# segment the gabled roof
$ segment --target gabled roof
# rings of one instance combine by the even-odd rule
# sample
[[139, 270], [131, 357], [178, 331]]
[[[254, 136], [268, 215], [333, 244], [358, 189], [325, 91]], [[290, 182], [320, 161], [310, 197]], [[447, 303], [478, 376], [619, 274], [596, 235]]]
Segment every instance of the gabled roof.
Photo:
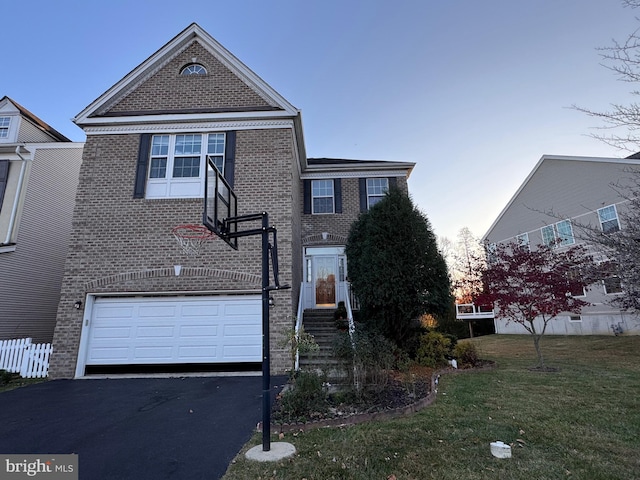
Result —
[[35, 115], [12, 99], [7, 96], [5, 96], [0, 99], [0, 107], [9, 103], [15, 107], [23, 117], [27, 119], [37, 127], [57, 140], [61, 142], [71, 142], [71, 140], [59, 132]]
[[[76, 116], [73, 121], [80, 126], [93, 124], [143, 122], [149, 114], [137, 116], [128, 114], [125, 119], [112, 114], [104, 115], [105, 111], [150, 77], [162, 67], [196, 41], [268, 103], [272, 108], [255, 109], [251, 114], [255, 117], [298, 117], [299, 111], [236, 57], [213, 38], [196, 23], [192, 23], [185, 29], [129, 73], [94, 101]], [[186, 111], [177, 113], [188, 120], [191, 116], [198, 119], [210, 118], [215, 120], [223, 115], [227, 118], [239, 118], [247, 115], [244, 111], [234, 112], [230, 109], [220, 112], [214, 109], [205, 110], [198, 109], [198, 111]], [[156, 121], [171, 116], [170, 112], [152, 112]]]
[[625, 158], [605, 157], [590, 157], [574, 156], [552, 155], [543, 155], [532, 170], [489, 228], [482, 238], [484, 242], [491, 234], [493, 230], [520, 195], [545, 162], [551, 160], [555, 161], [574, 162], [588, 162], [623, 165], [632, 165], [636, 166], [640, 165], [640, 160], [633, 156]]

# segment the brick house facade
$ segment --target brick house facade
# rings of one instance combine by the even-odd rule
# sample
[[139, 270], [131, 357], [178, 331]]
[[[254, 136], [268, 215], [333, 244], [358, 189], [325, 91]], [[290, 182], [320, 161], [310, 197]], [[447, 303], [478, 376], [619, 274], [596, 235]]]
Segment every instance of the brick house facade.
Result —
[[[292, 327], [300, 295], [314, 279], [307, 270], [313, 266], [314, 253], [321, 253], [326, 264], [329, 251], [336, 267], [351, 223], [380, 190], [394, 183], [405, 190], [413, 163], [306, 159], [300, 112], [198, 26], [193, 23], [91, 104], [73, 120], [87, 133], [73, 219], [73, 227], [58, 310], [50, 375], [55, 378], [79, 377], [100, 369], [134, 365], [198, 364], [251, 365], [261, 362], [260, 302], [261, 284], [261, 250], [259, 237], [240, 238], [237, 252], [220, 240], [209, 241], [197, 257], [184, 254], [170, 231], [179, 224], [202, 224], [205, 157], [215, 157], [238, 198], [238, 215], [268, 211], [271, 225], [278, 227], [280, 282], [292, 285], [292, 289], [273, 292], [274, 304], [270, 311], [271, 359], [273, 372], [282, 373], [290, 367], [283, 341]], [[344, 260], [340, 260], [341, 273], [345, 274]], [[308, 308], [319, 306], [309, 300]]]

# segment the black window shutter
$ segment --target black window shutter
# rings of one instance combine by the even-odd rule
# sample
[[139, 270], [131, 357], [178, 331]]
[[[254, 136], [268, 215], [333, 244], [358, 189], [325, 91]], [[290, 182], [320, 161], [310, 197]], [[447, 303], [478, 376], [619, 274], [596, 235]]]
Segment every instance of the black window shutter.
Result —
[[397, 177], [389, 177], [388, 180], [389, 189], [396, 188], [397, 186]]
[[225, 148], [224, 171], [224, 176], [232, 189], [234, 186], [235, 159], [236, 139], [236, 131], [227, 131], [225, 138]]
[[1, 210], [5, 192], [8, 180], [9, 162], [8, 160], [0, 160], [0, 210]]
[[335, 213], [342, 213], [342, 200], [341, 179], [339, 178], [335, 179], [334, 180], [334, 187], [335, 209]]
[[304, 208], [303, 212], [306, 214], [311, 214], [311, 180], [303, 180], [303, 186]]
[[360, 178], [359, 181], [359, 190], [360, 208], [360, 212], [366, 212], [367, 210], [367, 189], [366, 178]]
[[141, 134], [136, 171], [136, 175], [134, 189], [134, 198], [144, 198], [147, 179], [147, 168], [150, 154], [151, 134]]

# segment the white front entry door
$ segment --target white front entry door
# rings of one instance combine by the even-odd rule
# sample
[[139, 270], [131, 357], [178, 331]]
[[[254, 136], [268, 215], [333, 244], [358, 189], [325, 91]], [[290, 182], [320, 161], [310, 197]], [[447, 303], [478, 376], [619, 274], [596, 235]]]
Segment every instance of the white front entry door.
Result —
[[306, 247], [305, 252], [304, 308], [336, 308], [339, 302], [345, 300], [346, 290], [346, 258], [344, 254], [344, 247]]

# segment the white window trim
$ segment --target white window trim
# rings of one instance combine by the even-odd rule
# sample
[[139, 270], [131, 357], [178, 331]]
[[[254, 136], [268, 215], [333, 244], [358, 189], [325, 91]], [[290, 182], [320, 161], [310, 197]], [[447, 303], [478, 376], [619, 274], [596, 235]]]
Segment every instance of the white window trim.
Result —
[[[11, 252], [16, 250], [16, 237], [21, 215], [22, 204], [24, 200], [25, 190], [25, 184], [28, 173], [29, 163], [32, 159], [30, 153], [20, 160], [9, 158], [10, 169], [7, 188], [9, 189], [5, 192], [3, 203], [0, 207], [0, 212], [6, 220], [6, 230], [4, 227], [0, 232], [0, 253]], [[15, 167], [18, 167], [17, 171]]]
[[0, 118], [9, 118], [9, 124], [8, 129], [6, 126], [7, 136], [5, 137], [0, 137], [0, 143], [15, 143], [17, 140], [17, 134], [19, 125], [21, 120], [21, 116], [12, 115], [8, 115], [0, 115]]
[[[162, 133], [154, 134], [152, 138], [146, 176], [147, 186], [145, 190], [145, 199], [193, 198], [201, 198], [204, 194], [204, 183], [208, 165], [208, 156], [220, 156], [219, 152], [214, 155], [208, 153], [208, 145], [209, 135], [226, 135], [222, 132], [203, 132], [181, 133], [176, 134]], [[150, 178], [152, 159], [165, 156], [159, 155], [153, 155], [152, 147], [153, 143], [153, 137], [159, 137], [168, 135], [169, 141], [165, 174], [164, 178]], [[176, 157], [195, 157], [200, 156], [199, 177], [172, 177]], [[175, 155], [176, 139], [178, 135], [201, 135], [201, 150], [199, 154], [187, 155]], [[223, 146], [222, 158], [224, 171], [225, 150]]]
[[[613, 208], [613, 210], [615, 214], [615, 219], [617, 223], [618, 227], [618, 230], [613, 231], [619, 231], [621, 228], [619, 217], [617, 210], [616, 204], [612, 204], [601, 208], [596, 211], [597, 215], [600, 225], [602, 231], [604, 232], [604, 228], [602, 218], [601, 220], [600, 212], [606, 209]], [[607, 221], [611, 221], [614, 219], [609, 219], [611, 220], [607, 220]]]
[[582, 323], [583, 319], [582, 320], [582, 315], [578, 314], [579, 315], [569, 315], [568, 318], [569, 322], [572, 323]]
[[[575, 244], [575, 237], [573, 233], [573, 229], [571, 221], [572, 220], [567, 219], [559, 221], [553, 224], [543, 226], [540, 230], [542, 239], [544, 244], [551, 247], [555, 248], [562, 247], [567, 247]], [[568, 223], [570, 231], [570, 237], [566, 237], [570, 240], [568, 243], [564, 243], [563, 237], [560, 235], [558, 225], [564, 223]], [[550, 245], [545, 241], [544, 234], [545, 229], [551, 229], [553, 234], [553, 238], [554, 244]]]
[[[607, 279], [603, 279], [602, 281], [602, 285], [605, 295], [620, 295], [623, 293], [622, 289], [622, 285], [620, 286], [621, 290], [622, 291], [612, 292], [608, 292], [607, 290], [605, 280]], [[608, 277], [609, 278], [616, 278], [615, 274], [614, 276]]]
[[[335, 184], [334, 180], [330, 179], [319, 179], [311, 181], [311, 213], [314, 215], [330, 215], [335, 214]], [[313, 183], [321, 181], [331, 182], [332, 186], [332, 195], [314, 195]], [[316, 212], [314, 199], [317, 198], [331, 198], [332, 210], [331, 212]]]

